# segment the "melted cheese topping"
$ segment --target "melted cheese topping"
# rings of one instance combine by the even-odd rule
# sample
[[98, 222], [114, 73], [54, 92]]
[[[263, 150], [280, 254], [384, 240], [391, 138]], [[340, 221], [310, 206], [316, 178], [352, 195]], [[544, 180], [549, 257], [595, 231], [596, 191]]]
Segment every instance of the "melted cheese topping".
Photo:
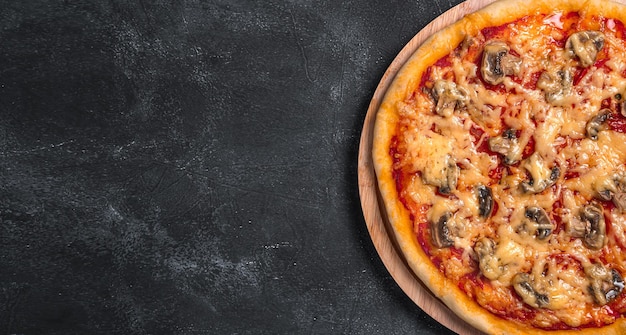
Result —
[[[536, 292], [546, 295], [548, 302], [533, 313], [531, 324], [543, 328], [576, 327], [592, 323], [609, 323], [616, 318], [595, 302], [589, 288], [590, 280], [582, 269], [597, 262], [626, 275], [626, 257], [619, 246], [626, 246], [626, 216], [608, 202], [597, 197], [603, 191], [616, 192], [615, 176], [626, 171], [626, 135], [601, 123], [597, 139], [588, 138], [587, 125], [604, 107], [612, 110], [611, 118], [620, 120], [621, 95], [626, 97], [626, 43], [614, 29], [616, 25], [587, 22], [581, 25], [604, 33], [604, 45], [593, 65], [583, 69], [578, 58], [571, 56], [565, 48], [565, 39], [575, 32], [563, 14], [545, 17], [537, 16], [507, 25], [500, 34], [488, 37], [479, 34], [469, 46], [460, 46], [439, 65], [432, 65], [422, 88], [410, 99], [397, 106], [402, 119], [398, 147], [401, 154], [394, 167], [406, 175], [403, 186], [405, 198], [417, 204], [429, 204], [428, 221], [436, 222], [447, 213], [452, 214], [446, 225], [455, 250], [462, 251], [454, 256], [449, 248], [432, 247], [429, 254], [441, 264], [440, 269], [461, 287], [472, 286], [462, 281], [476, 272], [491, 288], [475, 290], [476, 300], [490, 310], [499, 310], [494, 300], [510, 298], [511, 309], [526, 310], [533, 308], [522, 303], [519, 294], [511, 294], [515, 275], [525, 273], [529, 275]], [[522, 61], [519, 73], [505, 77], [503, 83], [497, 86], [488, 85], [482, 79], [479, 64], [483, 46], [492, 39], [505, 42]], [[599, 250], [591, 250], [580, 237], [571, 236], [566, 228], [580, 217], [581, 208], [591, 203], [600, 204], [610, 227], [607, 246]], [[435, 81], [452, 81], [468, 100], [457, 103], [453, 113], [437, 114], [437, 98], [428, 93]], [[538, 207], [544, 210], [554, 225], [547, 238], [541, 239], [528, 228], [529, 220], [526, 208]], [[515, 132], [515, 142], [507, 156], [513, 161], [506, 164], [501, 153], [492, 152], [487, 145], [489, 138], [501, 136], [508, 130]], [[479, 273], [476, 244], [482, 237], [495, 241], [495, 247], [484, 262], [490, 273]], [[477, 185], [489, 186], [496, 207], [488, 217], [481, 217], [481, 203], [476, 190]], [[448, 196], [437, 191], [449, 184], [450, 160], [459, 168], [456, 183]], [[515, 311], [503, 316], [515, 319]], [[537, 84], [543, 74], [545, 83]], [[499, 298], [488, 299], [487, 293]]]

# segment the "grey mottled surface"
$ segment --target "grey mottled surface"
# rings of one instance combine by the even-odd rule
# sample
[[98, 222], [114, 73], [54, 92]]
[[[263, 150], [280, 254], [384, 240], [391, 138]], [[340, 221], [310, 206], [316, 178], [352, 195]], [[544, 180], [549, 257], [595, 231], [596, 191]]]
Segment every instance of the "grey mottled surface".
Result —
[[460, 1], [177, 1], [0, 1], [0, 334], [293, 334], [297, 333], [428, 334], [450, 333], [415, 306], [396, 285], [382, 264], [367, 233], [360, 208], [356, 176], [358, 141], [368, 103], [382, 74], [404, 44], [428, 22]]

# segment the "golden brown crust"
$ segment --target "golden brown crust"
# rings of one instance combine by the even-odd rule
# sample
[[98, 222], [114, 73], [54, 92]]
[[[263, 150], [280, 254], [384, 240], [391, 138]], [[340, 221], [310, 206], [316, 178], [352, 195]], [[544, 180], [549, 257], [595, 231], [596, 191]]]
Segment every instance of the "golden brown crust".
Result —
[[[547, 1], [510, 0], [496, 2], [474, 13], [468, 15], [440, 31], [424, 42], [406, 63], [394, 79], [385, 96], [378, 111], [374, 130], [373, 159], [379, 188], [388, 218], [403, 255], [412, 269], [429, 289], [447, 305], [453, 312], [478, 329], [488, 334], [549, 334], [554, 335], [577, 334], [598, 334], [601, 328], [587, 328], [579, 330], [548, 331], [524, 326], [495, 316], [484, 309], [460, 290], [456, 284], [446, 279], [433, 264], [418, 243], [408, 211], [401, 202], [396, 187], [396, 182], [392, 173], [393, 160], [390, 154], [390, 148], [400, 116], [396, 107], [398, 102], [404, 101], [420, 85], [420, 79], [427, 66], [448, 54], [465, 38], [466, 34], [472, 35], [484, 27], [497, 26], [531, 14], [577, 11], [592, 15], [597, 14], [615, 18], [626, 22], [626, 10], [619, 4], [603, 1], [565, 0], [557, 1], [553, 0]], [[626, 334], [626, 320], [622, 318], [612, 324], [601, 329], [602, 334]]]

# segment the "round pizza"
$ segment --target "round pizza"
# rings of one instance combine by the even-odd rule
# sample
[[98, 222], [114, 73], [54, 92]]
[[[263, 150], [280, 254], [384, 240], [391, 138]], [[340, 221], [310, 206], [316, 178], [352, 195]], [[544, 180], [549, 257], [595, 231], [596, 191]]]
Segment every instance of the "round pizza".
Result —
[[608, 1], [556, 0], [513, 0], [495, 2], [437, 32], [417, 49], [394, 78], [377, 112], [374, 129], [373, 160], [384, 209], [402, 255], [421, 281], [453, 311], [478, 329], [491, 334], [626, 334], [626, 139], [626, 6]]

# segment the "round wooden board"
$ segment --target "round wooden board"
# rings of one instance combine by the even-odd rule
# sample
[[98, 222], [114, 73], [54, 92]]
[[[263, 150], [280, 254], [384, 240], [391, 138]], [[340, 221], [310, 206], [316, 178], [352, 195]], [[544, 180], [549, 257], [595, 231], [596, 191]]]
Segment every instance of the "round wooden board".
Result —
[[400, 52], [384, 74], [371, 100], [366, 116], [361, 136], [358, 161], [358, 169], [359, 189], [362, 208], [368, 230], [377, 251], [388, 271], [403, 291], [423, 310], [440, 323], [456, 333], [463, 335], [484, 335], [482, 333], [458, 317], [446, 306], [430, 292], [411, 270], [399, 251], [392, 232], [385, 217], [384, 208], [379, 197], [376, 178], [372, 160], [372, 145], [375, 116], [384, 95], [399, 70], [409, 58], [428, 37], [467, 14], [472, 13], [496, 0], [468, 0], [449, 10], [435, 19], [414, 36]]

